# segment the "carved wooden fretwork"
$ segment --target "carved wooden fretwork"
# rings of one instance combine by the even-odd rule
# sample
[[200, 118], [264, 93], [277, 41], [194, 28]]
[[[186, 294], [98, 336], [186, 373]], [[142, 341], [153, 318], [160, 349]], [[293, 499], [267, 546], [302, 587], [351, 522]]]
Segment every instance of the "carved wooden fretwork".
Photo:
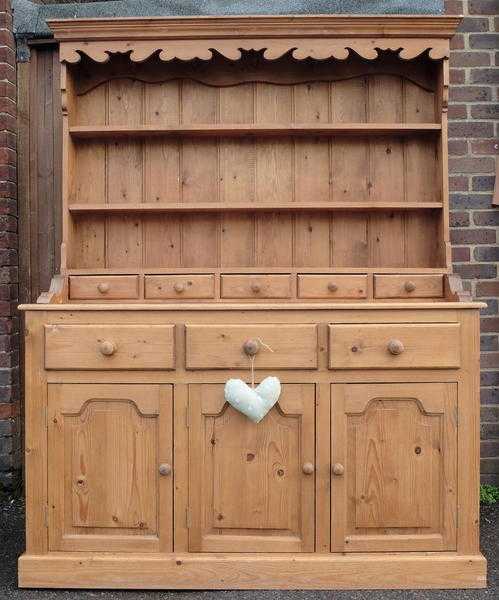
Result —
[[210, 60], [216, 51], [230, 60], [239, 60], [242, 56], [242, 51], [262, 51], [266, 60], [277, 60], [290, 51], [294, 59], [301, 60], [309, 58], [320, 60], [332, 59], [345, 60], [353, 51], [364, 59], [373, 60], [379, 57], [380, 51], [389, 50], [396, 51], [401, 59], [411, 60], [427, 51], [431, 59], [437, 60], [449, 57], [449, 46], [446, 40], [429, 39], [409, 40], [401, 38], [391, 39], [380, 38], [361, 40], [352, 38], [339, 40], [327, 39], [289, 39], [283, 40], [268, 39], [226, 40], [174, 40], [162, 43], [157, 41], [117, 41], [84, 43], [62, 43], [60, 51], [60, 59], [65, 62], [76, 63], [81, 60], [81, 55], [85, 54], [95, 61], [101, 63], [108, 62], [111, 54], [128, 53], [131, 61], [140, 63], [159, 51], [159, 60], [168, 61], [176, 59], [187, 61], [195, 59]]
[[190, 79], [207, 85], [228, 86], [249, 82], [260, 82], [284, 85], [322, 81], [338, 81], [377, 74], [392, 75], [411, 81], [428, 91], [435, 91], [435, 83], [437, 79], [438, 63], [428, 60], [427, 53], [422, 54], [411, 62], [411, 70], [407, 69], [406, 63], [398, 58], [397, 54], [389, 51], [383, 52], [378, 60], [367, 61], [352, 52], [347, 62], [332, 59], [321, 61], [310, 59], [296, 61], [289, 53], [274, 61], [266, 61], [262, 52], [243, 52], [243, 57], [237, 61], [231, 61], [215, 51], [212, 61], [196, 59], [187, 62], [175, 59], [167, 63], [160, 63], [156, 54], [141, 63], [130, 62], [128, 54], [116, 54], [106, 63], [96, 63], [84, 53], [78, 64], [71, 67], [78, 70], [78, 75], [75, 79], [75, 90], [78, 95], [83, 94], [111, 79], [127, 78], [148, 83], [158, 83], [178, 79]]
[[449, 58], [449, 40], [458, 22], [455, 17], [377, 17], [309, 16], [295, 17], [256, 16], [252, 17], [206, 17], [92, 20], [54, 20], [49, 23], [56, 39], [60, 41], [60, 60], [69, 63], [78, 63], [84, 53], [96, 62], [107, 62], [112, 54], [129, 53], [131, 62], [142, 62], [157, 52], [161, 60], [211, 60], [215, 51], [230, 60], [240, 60], [243, 51], [262, 51], [266, 60], [276, 60], [290, 52], [297, 61], [309, 58], [320, 60], [332, 58], [344, 60], [353, 52], [368, 60], [375, 60], [383, 50], [396, 51], [401, 59], [410, 60], [426, 52], [434, 60]]

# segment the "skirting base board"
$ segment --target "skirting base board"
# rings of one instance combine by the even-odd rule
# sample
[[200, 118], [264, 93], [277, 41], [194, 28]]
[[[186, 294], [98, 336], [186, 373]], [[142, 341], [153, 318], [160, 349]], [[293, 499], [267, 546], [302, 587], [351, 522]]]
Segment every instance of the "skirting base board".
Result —
[[252, 554], [140, 554], [118, 555], [110, 553], [51, 553], [44, 555], [25, 554], [19, 558], [19, 587], [28, 588], [192, 589], [389, 589], [432, 588], [455, 589], [486, 587], [486, 559], [481, 555], [458, 555], [450, 553], [323, 554]]

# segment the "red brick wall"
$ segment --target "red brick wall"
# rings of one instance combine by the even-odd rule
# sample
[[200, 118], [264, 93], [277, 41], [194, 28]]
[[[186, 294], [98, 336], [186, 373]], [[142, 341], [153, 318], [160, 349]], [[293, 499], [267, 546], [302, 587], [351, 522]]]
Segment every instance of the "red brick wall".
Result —
[[19, 475], [20, 462], [19, 407], [19, 350], [18, 319], [15, 315], [18, 295], [17, 265], [18, 261], [17, 246], [16, 152], [16, 66], [10, 0], [0, 0], [0, 494], [4, 488], [11, 489], [16, 485]]
[[497, 228], [499, 224], [499, 208], [492, 205], [495, 174], [495, 155], [499, 154], [498, 132], [499, 107], [497, 93], [499, 81], [499, 35], [497, 31], [499, 23], [499, 0], [445, 0], [446, 13], [465, 15], [459, 34], [453, 39], [450, 66], [449, 147], [451, 226], [451, 239], [453, 246], [454, 271], [460, 274], [476, 299], [488, 303], [488, 308], [483, 310], [481, 322], [481, 427], [482, 481], [499, 484], [499, 324], [498, 307], [499, 285], [497, 266], [499, 259]]

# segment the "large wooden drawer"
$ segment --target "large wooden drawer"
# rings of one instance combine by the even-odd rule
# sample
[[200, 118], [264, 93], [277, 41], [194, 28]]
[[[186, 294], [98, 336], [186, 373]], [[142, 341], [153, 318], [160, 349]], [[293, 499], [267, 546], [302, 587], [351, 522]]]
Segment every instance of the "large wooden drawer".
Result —
[[298, 298], [318, 299], [337, 298], [343, 299], [356, 298], [366, 298], [367, 294], [367, 275], [312, 275], [304, 274], [298, 276]]
[[134, 275], [114, 276], [69, 276], [69, 298], [73, 300], [100, 300], [138, 299], [139, 295], [139, 283], [138, 276]]
[[254, 298], [256, 299], [267, 298], [283, 299], [292, 297], [291, 275], [278, 274], [276, 275], [221, 275], [221, 297], [230, 299], [249, 298]]
[[138, 370], [171, 369], [175, 368], [174, 339], [174, 325], [45, 325], [45, 368], [65, 370], [107, 370], [111, 369]]
[[[317, 326], [313, 324], [305, 324], [287, 325], [274, 324], [270, 325], [186, 325], [186, 369], [248, 369], [251, 363], [244, 349], [245, 341], [254, 340], [260, 346], [255, 358], [255, 368], [264, 369], [278, 368], [283, 369], [317, 369]], [[272, 351], [259, 344], [259, 340], [270, 347]]]
[[376, 298], [438, 298], [443, 296], [443, 276], [439, 274], [431, 275], [412, 275], [374, 275], [374, 292]]
[[208, 299], [214, 297], [214, 275], [155, 275], [155, 276], [145, 276], [145, 299], [180, 299], [184, 298], [191, 299]]
[[333, 324], [329, 326], [329, 367], [335, 369], [386, 369], [452, 368], [460, 367], [460, 323], [426, 323], [424, 324]]

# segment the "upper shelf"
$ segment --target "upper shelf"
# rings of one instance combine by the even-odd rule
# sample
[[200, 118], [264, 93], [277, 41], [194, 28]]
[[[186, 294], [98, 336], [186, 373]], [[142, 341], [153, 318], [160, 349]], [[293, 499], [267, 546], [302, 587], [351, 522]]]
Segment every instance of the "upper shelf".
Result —
[[439, 202], [321, 202], [317, 203], [295, 202], [260, 203], [252, 202], [225, 203], [219, 202], [161, 203], [90, 203], [70, 204], [68, 208], [71, 213], [112, 213], [139, 212], [143, 213], [152, 212], [245, 212], [260, 211], [258, 212], [327, 211], [408, 211], [426, 209], [442, 209], [443, 204]]
[[327, 136], [336, 135], [404, 135], [414, 133], [433, 133], [441, 131], [441, 124], [437, 123], [333, 123], [329, 124], [235, 124], [200, 124], [161, 126], [154, 125], [122, 126], [107, 125], [95, 126], [72, 126], [69, 131], [73, 138], [105, 138], [128, 137], [171, 136], [297, 136], [323, 135]]

